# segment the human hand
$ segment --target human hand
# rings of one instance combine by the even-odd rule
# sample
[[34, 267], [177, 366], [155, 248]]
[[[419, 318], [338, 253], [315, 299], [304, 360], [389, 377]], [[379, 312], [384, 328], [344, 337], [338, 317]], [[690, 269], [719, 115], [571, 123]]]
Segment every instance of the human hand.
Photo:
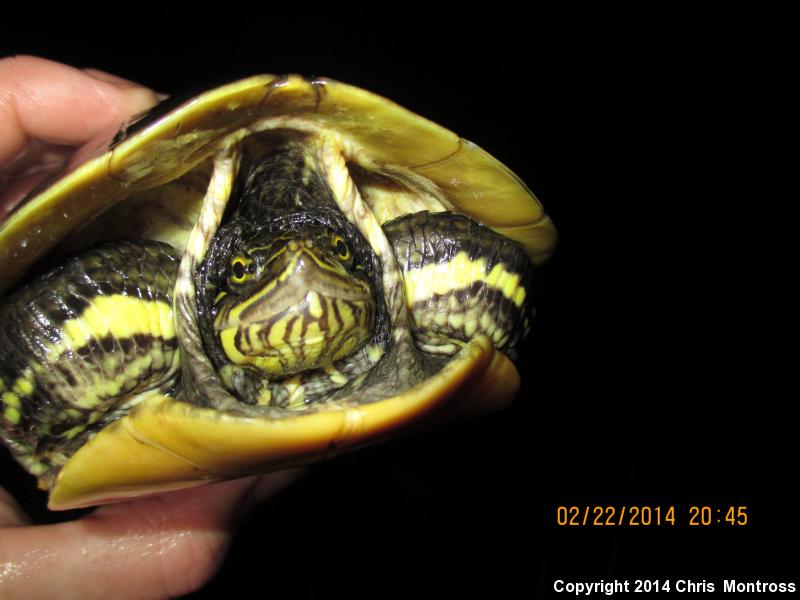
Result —
[[274, 494], [294, 480], [297, 471], [283, 471], [268, 475], [208, 485], [102, 507], [78, 520], [58, 524], [34, 526], [7, 493], [0, 487], [0, 598], [7, 600], [29, 598], [43, 599], [90, 598], [138, 599], [175, 597], [197, 589], [212, 577], [225, 554], [234, 526], [254, 503]]
[[[77, 521], [34, 527], [10, 495], [0, 487], [0, 598], [159, 598], [180, 595], [196, 589], [212, 576], [225, 552], [235, 520], [255, 502], [277, 492], [294, 479], [297, 473], [290, 471], [200, 487], [103, 507]], [[152, 90], [98, 71], [77, 69], [31, 56], [0, 59], [0, 223], [19, 200], [50, 172], [80, 159], [81, 148], [91, 148], [101, 139], [111, 136], [123, 121], [155, 104], [159, 97]]]
[[126, 120], [156, 104], [161, 97], [148, 88], [97, 70], [81, 70], [35, 57], [21, 56], [0, 59], [0, 222], [19, 200], [49, 173], [72, 161], [80, 160], [81, 147], [90, 148], [100, 140], [111, 137]]

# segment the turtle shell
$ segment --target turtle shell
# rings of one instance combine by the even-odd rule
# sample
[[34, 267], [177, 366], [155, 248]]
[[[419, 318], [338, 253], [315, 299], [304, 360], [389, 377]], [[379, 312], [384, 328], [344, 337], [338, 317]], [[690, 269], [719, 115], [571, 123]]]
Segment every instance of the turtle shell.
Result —
[[[22, 204], [0, 228], [0, 294], [52, 251], [66, 252], [108, 235], [158, 238], [184, 249], [208, 181], [210, 159], [223, 145], [267, 129], [295, 130], [335, 136], [365, 200], [381, 223], [413, 210], [454, 211], [468, 215], [521, 244], [535, 265], [549, 257], [556, 242], [556, 230], [533, 194], [508, 168], [471, 142], [379, 96], [329, 79], [260, 75], [217, 88], [200, 95], [122, 137], [93, 149], [96, 154]], [[482, 338], [468, 343], [440, 372], [391, 399], [353, 406], [334, 405], [280, 419], [253, 418], [199, 407], [164, 396], [151, 397], [94, 436], [63, 465], [50, 490], [50, 508], [63, 509], [101, 503], [310, 462], [349, 449], [383, 440], [424, 421], [497, 408], [511, 401], [520, 383], [514, 363]], [[405, 199], [401, 193], [385, 197], [369, 180], [390, 173], [413, 180], [428, 193]], [[171, 222], [172, 227], [152, 229], [153, 212], [167, 210], [158, 220]]]

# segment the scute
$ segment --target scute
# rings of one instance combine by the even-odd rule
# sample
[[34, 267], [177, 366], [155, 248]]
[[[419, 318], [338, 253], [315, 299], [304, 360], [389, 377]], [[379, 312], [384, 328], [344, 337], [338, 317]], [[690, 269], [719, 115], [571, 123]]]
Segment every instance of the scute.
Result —
[[[75, 169], [16, 210], [0, 228], [0, 295], [25, 275], [26, 271], [87, 223], [126, 199], [125, 209], [173, 206], [175, 221], [192, 222], [185, 216], [197, 210], [204, 182], [211, 176], [210, 160], [220, 149], [252, 134], [268, 130], [292, 130], [324, 134], [342, 148], [350, 166], [369, 177], [429, 180], [430, 199], [422, 201], [424, 211], [451, 210], [469, 215], [521, 244], [535, 264], [544, 261], [553, 250], [557, 232], [534, 195], [509, 169], [473, 143], [375, 94], [331, 80], [262, 75], [235, 82], [202, 94], [141, 128]], [[50, 496], [50, 507], [59, 510], [102, 503], [310, 462], [339, 452], [385, 439], [416, 425], [460, 413], [481, 412], [507, 405], [519, 387], [519, 376], [512, 362], [483, 336], [469, 342], [444, 368], [428, 379], [388, 399], [369, 404], [323, 405], [296, 415], [272, 420], [200, 407], [154, 392], [126, 415], [98, 433], [71, 457], [56, 477]], [[380, 223], [404, 215], [408, 207], [381, 203]], [[184, 247], [190, 228], [182, 226], [170, 232], [169, 242]], [[178, 201], [183, 186], [192, 190], [188, 201]], [[364, 200], [370, 205], [369, 185], [365, 185]]]
[[381, 440], [424, 421], [500, 408], [511, 401], [519, 385], [519, 377], [515, 366], [484, 337], [473, 341], [437, 374], [402, 394], [378, 403], [331, 409], [322, 405], [319, 411], [286, 419], [268, 420], [240, 417], [173, 401], [164, 396], [154, 396], [136, 407], [133, 411], [98, 434], [78, 451], [59, 473], [50, 495], [49, 508], [59, 510], [104, 503], [150, 493], [178, 489], [215, 480], [289, 467], [332, 456], [338, 452]]
[[124, 198], [178, 178], [211, 156], [221, 142], [233, 135], [244, 135], [244, 130], [263, 118], [275, 117], [274, 126], [294, 127], [310, 131], [328, 129], [339, 134], [360, 165], [372, 171], [387, 165], [400, 165], [428, 178], [445, 191], [457, 210], [472, 215], [524, 245], [535, 264], [547, 259], [555, 244], [556, 230], [531, 191], [503, 165], [480, 148], [453, 133], [381, 97], [355, 87], [325, 79], [307, 80], [295, 74], [284, 78], [263, 74], [220, 87], [198, 96], [101, 155], [86, 162], [14, 212], [0, 228], [0, 294], [75, 228]]

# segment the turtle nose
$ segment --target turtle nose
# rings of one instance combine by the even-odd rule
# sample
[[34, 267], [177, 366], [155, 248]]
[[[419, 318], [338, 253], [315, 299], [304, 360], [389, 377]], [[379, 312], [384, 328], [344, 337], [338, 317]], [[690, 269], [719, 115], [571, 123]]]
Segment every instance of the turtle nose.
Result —
[[295, 262], [297, 270], [305, 270], [310, 269], [321, 270], [325, 272], [348, 278], [350, 277], [345, 267], [311, 239], [299, 239], [295, 240], [290, 240], [286, 245], [287, 253]]
[[292, 239], [287, 242], [285, 246], [288, 251], [293, 252], [297, 252], [307, 248], [313, 248], [313, 241], [309, 240], [301, 239]]

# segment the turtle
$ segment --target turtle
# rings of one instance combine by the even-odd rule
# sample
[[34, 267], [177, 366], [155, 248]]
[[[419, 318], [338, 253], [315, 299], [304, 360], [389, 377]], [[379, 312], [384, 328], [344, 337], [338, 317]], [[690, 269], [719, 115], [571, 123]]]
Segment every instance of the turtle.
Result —
[[383, 440], [430, 422], [506, 406], [521, 382], [512, 358], [535, 313], [530, 302], [534, 270], [555, 250], [556, 229], [537, 198], [511, 170], [478, 146], [376, 94], [330, 79], [260, 74], [212, 89], [181, 103], [159, 106], [121, 129], [78, 166], [36, 189], [0, 227], [0, 438], [49, 495], [49, 508], [59, 510], [102, 504], [307, 463]]

